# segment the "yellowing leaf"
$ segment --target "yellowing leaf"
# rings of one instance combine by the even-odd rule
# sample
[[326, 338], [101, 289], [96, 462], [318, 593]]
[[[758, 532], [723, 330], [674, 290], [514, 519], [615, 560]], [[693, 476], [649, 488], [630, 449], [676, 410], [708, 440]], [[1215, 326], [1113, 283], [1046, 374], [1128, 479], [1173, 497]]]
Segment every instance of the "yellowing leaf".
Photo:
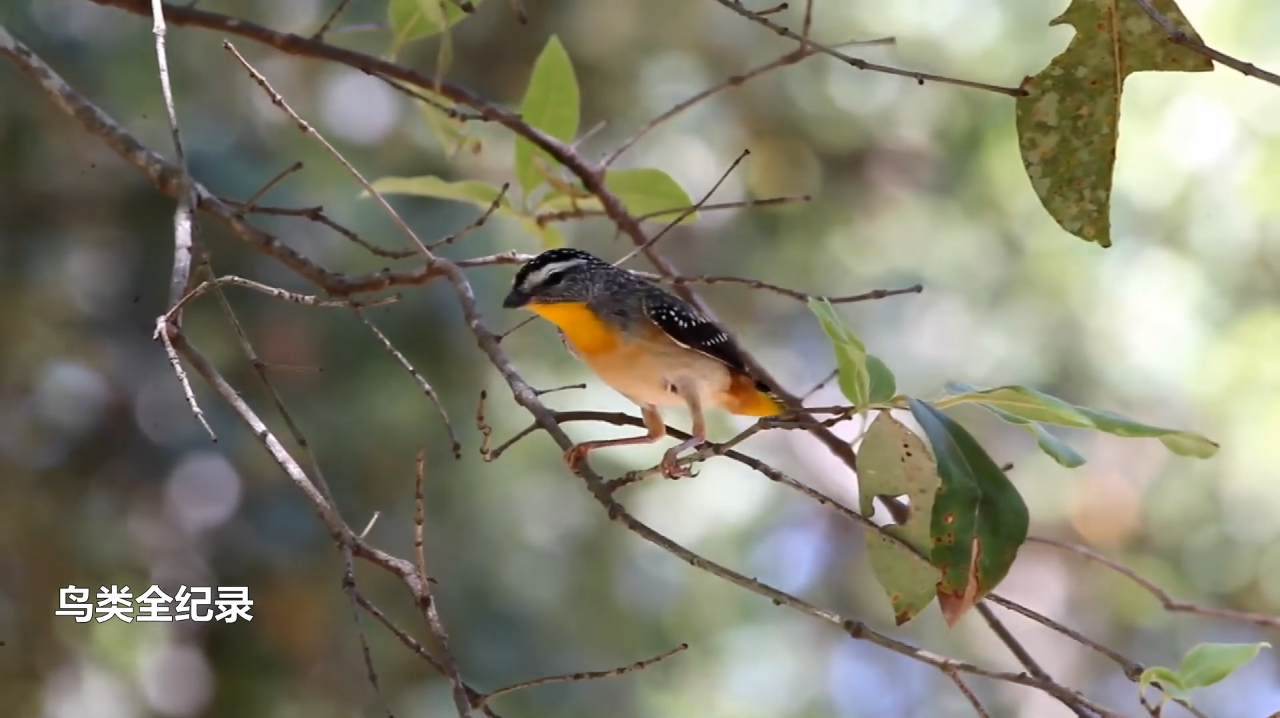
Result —
[[934, 598], [940, 572], [928, 562], [932, 544], [930, 526], [935, 495], [940, 483], [932, 458], [921, 439], [886, 411], [877, 416], [863, 439], [857, 454], [860, 509], [864, 515], [871, 515], [875, 497], [907, 495], [909, 502], [907, 517], [901, 525], [885, 527], [885, 531], [901, 541], [905, 546], [874, 530], [864, 531], [868, 558], [879, 582], [889, 597], [897, 624], [902, 625], [923, 610]]
[[[521, 118], [531, 126], [563, 142], [570, 142], [576, 134], [579, 122], [580, 100], [579, 88], [571, 61], [559, 38], [553, 35], [536, 60], [520, 110]], [[527, 198], [542, 182], [542, 176], [534, 164], [535, 153], [554, 167], [555, 163], [545, 152], [523, 137], [517, 137], [515, 143], [515, 163], [517, 178]]]
[[[1023, 81], [1023, 88], [1028, 94], [1016, 100], [1016, 123], [1023, 162], [1034, 189], [1048, 212], [1066, 231], [1107, 248], [1111, 244], [1109, 212], [1113, 172], [1119, 136], [1119, 109], [1124, 80], [1135, 71], [1212, 71], [1212, 62], [1198, 53], [1170, 42], [1160, 27], [1132, 0], [1072, 0], [1069, 8], [1050, 25], [1070, 24], [1077, 32], [1069, 46], [1040, 73]], [[1153, 6], [1191, 39], [1200, 40], [1173, 0], [1151, 0]]]

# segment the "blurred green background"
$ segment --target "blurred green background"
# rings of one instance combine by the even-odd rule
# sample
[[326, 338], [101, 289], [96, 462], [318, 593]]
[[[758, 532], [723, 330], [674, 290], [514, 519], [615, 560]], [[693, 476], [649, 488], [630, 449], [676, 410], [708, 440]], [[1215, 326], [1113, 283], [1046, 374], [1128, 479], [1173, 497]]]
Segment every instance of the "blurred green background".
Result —
[[[1121, 560], [1182, 599], [1273, 614], [1280, 604], [1280, 89], [1231, 72], [1133, 75], [1125, 88], [1113, 210], [1115, 247], [1106, 251], [1063, 233], [1041, 209], [1018, 159], [1011, 97], [873, 74], [818, 56], [696, 106], [625, 154], [620, 166], [662, 167], [699, 198], [745, 147], [753, 153], [717, 192], [716, 201], [812, 193], [810, 204], [715, 212], [664, 239], [664, 251], [688, 274], [738, 274], [827, 295], [923, 282], [924, 294], [841, 307], [843, 318], [896, 371], [902, 391], [928, 398], [949, 378], [980, 384], [1020, 383], [1147, 422], [1204, 432], [1224, 447], [1212, 461], [1177, 458], [1153, 441], [1067, 433], [1089, 463], [1071, 472], [1043, 457], [1025, 433], [961, 412], [1028, 498], [1035, 533], [1082, 542]], [[258, 716], [274, 718], [384, 715], [366, 679], [336, 552], [304, 498], [222, 403], [192, 377], [219, 441], [213, 445], [190, 414], [152, 329], [167, 300], [173, 203], [60, 112], [12, 64], [0, 63], [0, 538], [0, 713], [17, 717]], [[610, 523], [543, 433], [532, 435], [495, 464], [482, 461], [474, 418], [480, 390], [489, 389], [488, 419], [500, 441], [530, 421], [474, 345], [447, 286], [427, 286], [369, 314], [440, 392], [465, 445], [455, 462], [439, 417], [411, 379], [348, 310], [303, 308], [230, 287], [227, 293], [264, 361], [321, 369], [272, 373], [313, 446], [347, 520], [357, 528], [381, 511], [369, 540], [401, 556], [412, 552], [413, 454], [427, 446], [427, 560], [464, 677], [482, 690], [545, 674], [622, 666], [688, 641], [688, 652], [627, 677], [530, 689], [493, 702], [502, 716], [933, 718], [974, 714], [943, 674], [832, 630], [695, 570]], [[583, 129], [608, 121], [581, 149], [600, 156], [674, 102], [792, 48], [710, 0], [525, 0], [532, 23], [519, 26], [506, 2], [489, 0], [455, 29], [451, 80], [515, 108], [536, 55], [552, 32], [565, 42], [583, 90]], [[1021, 668], [975, 614], [948, 632], [935, 607], [899, 630], [863, 555], [860, 533], [826, 509], [721, 459], [692, 481], [647, 481], [622, 495], [640, 519], [702, 554], [929, 649], [1012, 671]], [[194, 176], [221, 196], [244, 200], [294, 160], [307, 166], [267, 195], [269, 205], [316, 206], [384, 247], [404, 240], [341, 168], [276, 110], [208, 31], [171, 28], [168, 46], [178, 112]], [[894, 35], [898, 44], [856, 53], [871, 60], [1008, 86], [1041, 69], [1072, 37], [1070, 27], [1049, 28], [1062, 0], [817, 0], [814, 38], [826, 42]], [[510, 134], [479, 124], [482, 151], [448, 158], [411, 102], [362, 73], [231, 39], [289, 101], [368, 177], [429, 174], [503, 182], [512, 178]], [[0, 22], [155, 151], [172, 155], [148, 19], [79, 0], [6, 0]], [[1078, 558], [1029, 544], [999, 591], [1146, 664], [1172, 665], [1195, 642], [1277, 640], [1251, 627], [1168, 613], [1136, 586]], [[54, 615], [60, 586], [128, 585], [138, 594], [152, 583], [249, 586], [253, 623], [82, 624]], [[791, 391], [806, 391], [834, 367], [827, 342], [801, 302], [720, 284], [702, 291], [723, 319]], [[1280, 66], [1280, 4], [1263, 0], [1182, 0], [1180, 6], [1210, 45], [1273, 70]], [[586, 380], [590, 388], [547, 395], [551, 407], [635, 411], [567, 356], [549, 325], [537, 322], [504, 342], [525, 377], [539, 388]], [[1026, 620], [1000, 612], [1051, 674], [1136, 716], [1135, 688], [1106, 660]], [[365, 616], [385, 694], [396, 716], [451, 716], [448, 684]], [[751, 439], [746, 449], [855, 506], [854, 478], [808, 435], [776, 431]], [[187, 310], [187, 333], [265, 417], [271, 408], [214, 296]], [[1280, 709], [1280, 664], [1270, 652], [1197, 699], [1210, 716], [1258, 718]], [[332, 269], [362, 273], [387, 264], [305, 219], [259, 218], [254, 221]], [[212, 222], [200, 221], [215, 270], [301, 291], [313, 289]], [[307, 35], [332, 8], [329, 0], [207, 0], [199, 6]], [[330, 41], [377, 55], [388, 46], [384, 0], [355, 0]], [[996, 717], [1055, 718], [1071, 713], [1036, 690], [970, 680]], [[456, 202], [392, 199], [426, 240], [461, 229], [478, 213]], [[497, 220], [444, 252], [451, 258], [540, 247], [516, 222]], [[406, 591], [378, 570], [356, 566], [363, 589], [408, 631], [426, 637]], [[523, 318], [498, 306], [512, 270], [492, 267], [470, 274], [491, 327], [504, 330]], [[630, 249], [606, 221], [563, 224], [569, 242], [615, 259]], [[592, 460], [607, 477], [654, 464], [660, 451], [647, 447], [604, 451]], [[429, 72], [437, 45], [413, 42], [400, 60]], [[634, 429], [570, 424], [574, 439], [633, 433]], [[716, 415], [712, 438], [730, 437], [747, 423]], [[800, 2], [777, 19], [798, 27]], [[828, 387], [812, 403], [841, 401]]]

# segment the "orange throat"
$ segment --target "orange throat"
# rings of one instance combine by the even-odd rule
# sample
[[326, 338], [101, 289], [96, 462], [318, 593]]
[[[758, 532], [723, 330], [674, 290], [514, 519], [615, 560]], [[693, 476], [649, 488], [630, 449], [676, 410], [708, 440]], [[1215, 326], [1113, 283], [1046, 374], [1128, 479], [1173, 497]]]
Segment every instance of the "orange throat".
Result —
[[605, 324], [583, 303], [563, 303], [528, 304], [526, 308], [556, 325], [579, 352], [589, 355], [614, 349], [618, 343], [617, 331]]

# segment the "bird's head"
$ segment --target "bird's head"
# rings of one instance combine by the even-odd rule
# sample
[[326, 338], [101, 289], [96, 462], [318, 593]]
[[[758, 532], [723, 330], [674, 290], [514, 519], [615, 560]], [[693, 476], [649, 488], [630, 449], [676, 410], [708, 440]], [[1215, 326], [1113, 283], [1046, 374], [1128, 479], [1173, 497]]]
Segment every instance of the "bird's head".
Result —
[[517, 308], [535, 304], [547, 304], [588, 301], [591, 297], [600, 271], [611, 271], [615, 268], [592, 254], [572, 248], [555, 248], [541, 253], [523, 265], [514, 277], [512, 288], [502, 303], [505, 308]]

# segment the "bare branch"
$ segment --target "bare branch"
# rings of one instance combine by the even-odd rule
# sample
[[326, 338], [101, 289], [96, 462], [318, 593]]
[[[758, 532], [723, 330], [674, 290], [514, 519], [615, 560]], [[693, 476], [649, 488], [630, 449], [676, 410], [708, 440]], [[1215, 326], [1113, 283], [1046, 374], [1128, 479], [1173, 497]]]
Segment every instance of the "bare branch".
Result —
[[447, 236], [430, 244], [427, 249], [433, 250], [450, 244], [465, 236], [469, 233], [483, 226], [488, 219], [499, 207], [506, 196], [511, 183], [507, 182], [502, 185], [500, 191], [482, 215], [466, 227], [458, 232]]
[[451, 443], [451, 450], [456, 460], [460, 459], [462, 450], [461, 443], [457, 437], [449, 417], [435, 390], [416, 369], [380, 330], [367, 317], [359, 308], [353, 308], [360, 320], [371, 330], [388, 352], [411, 376], [418, 384], [420, 388], [427, 397], [435, 406], [444, 424]]
[[253, 212], [257, 201], [278, 183], [293, 173], [300, 171], [304, 166], [301, 161], [297, 161], [287, 167], [275, 176], [243, 203], [244, 212]]
[[287, 103], [279, 93], [275, 91], [267, 81], [238, 51], [229, 41], [223, 41], [223, 47], [237, 59], [254, 80], [267, 94], [272, 103], [289, 115], [304, 134], [316, 140], [356, 179], [363, 189], [376, 199], [383, 209], [406, 234], [428, 261], [432, 257], [431, 253], [422, 243], [416, 234], [390, 205], [354, 167], [321, 135], [307, 122], [300, 117]]
[[765, 27], [776, 34], [799, 42], [802, 48], [814, 50], [838, 59], [857, 69], [875, 72], [913, 79], [922, 85], [927, 81], [989, 91], [1015, 97], [1026, 95], [1025, 91], [1019, 88], [1012, 88], [927, 73], [917, 72], [871, 62], [850, 56], [831, 47], [816, 43], [760, 14], [748, 9], [738, 0], [716, 0], [714, 1], [743, 17]]
[[[780, 205], [812, 201], [811, 195], [800, 195], [736, 201], [735, 202], [711, 203], [699, 207], [695, 205], [671, 208], [639, 215], [635, 218], [641, 222], [660, 219], [672, 215], [678, 215], [692, 207], [696, 211], [706, 211]], [[535, 219], [539, 226], [544, 226], [548, 223], [606, 215], [603, 210], [577, 208], [537, 215]]]
[[1182, 46], [1238, 71], [1243, 74], [1280, 87], [1280, 75], [1262, 69], [1250, 63], [1242, 61], [1208, 46], [1183, 32], [1147, 0], [1133, 0], [1151, 19], [1159, 25], [1172, 43]]
[[322, 40], [333, 24], [346, 8], [350, 4], [351, 0], [340, 0], [319, 28], [310, 38], [314, 40]]
[[[1042, 680], [1052, 682], [1049, 675], [1030, 654], [1027, 650], [1012, 634], [995, 615], [991, 608], [983, 601], [977, 604], [976, 608], [984, 620], [996, 635], [1010, 650], [1031, 675]], [[1083, 706], [1066, 696], [1054, 696], [1080, 718], [1093, 718]]]
[[786, 54], [772, 61], [731, 77], [718, 84], [699, 92], [662, 113], [642, 127], [603, 160], [601, 166], [607, 168], [641, 139], [657, 127], [693, 106], [717, 94], [742, 85], [754, 78], [776, 69], [798, 63], [818, 52], [816, 49], [803, 47]]
[[1087, 547], [1044, 537], [1031, 536], [1028, 541], [1051, 546], [1077, 554], [1089, 560], [1100, 564], [1126, 577], [1155, 597], [1166, 611], [1193, 614], [1252, 624], [1265, 628], [1280, 629], [1280, 616], [1275, 616], [1200, 605], [1176, 599], [1158, 586], [1131, 569]]
[[955, 683], [957, 687], [970, 703], [979, 717], [980, 718], [991, 718], [990, 714], [985, 709], [978, 698], [967, 685], [956, 671], [945, 668], [942, 672]]
[[685, 210], [650, 239], [638, 244], [633, 250], [614, 263], [615, 266], [620, 266], [635, 256], [652, 248], [664, 235], [687, 217], [696, 212], [714, 194], [733, 171], [750, 153], [750, 149], [744, 149], [728, 168], [707, 192], [700, 201]]
[[608, 670], [580, 672], [539, 678], [525, 681], [507, 686], [491, 692], [480, 699], [481, 705], [496, 697], [533, 687], [555, 683], [572, 682], [603, 679], [641, 670], [688, 649], [688, 643], [682, 643], [659, 655], [627, 665]]
[[169, 362], [183, 390], [186, 401], [193, 414], [215, 444], [219, 440], [204, 415], [203, 411], [200, 407], [178, 354], [174, 346], [170, 332], [171, 325], [166, 314], [157, 320], [153, 338], [162, 341]]
[[240, 207], [238, 214], [254, 214], [301, 217], [326, 226], [375, 255], [392, 259], [402, 259], [419, 255], [417, 249], [399, 250], [390, 250], [377, 246], [362, 238], [358, 234], [333, 220], [325, 214], [322, 206], [294, 208], [251, 206], [247, 203], [242, 203], [223, 198], [222, 201], [229, 205]]
[[415, 507], [414, 530], [414, 543], [416, 566], [421, 579], [425, 582], [431, 581], [425, 568], [424, 547], [424, 525], [425, 521], [424, 500], [424, 480], [425, 446], [417, 452], [415, 464]]

